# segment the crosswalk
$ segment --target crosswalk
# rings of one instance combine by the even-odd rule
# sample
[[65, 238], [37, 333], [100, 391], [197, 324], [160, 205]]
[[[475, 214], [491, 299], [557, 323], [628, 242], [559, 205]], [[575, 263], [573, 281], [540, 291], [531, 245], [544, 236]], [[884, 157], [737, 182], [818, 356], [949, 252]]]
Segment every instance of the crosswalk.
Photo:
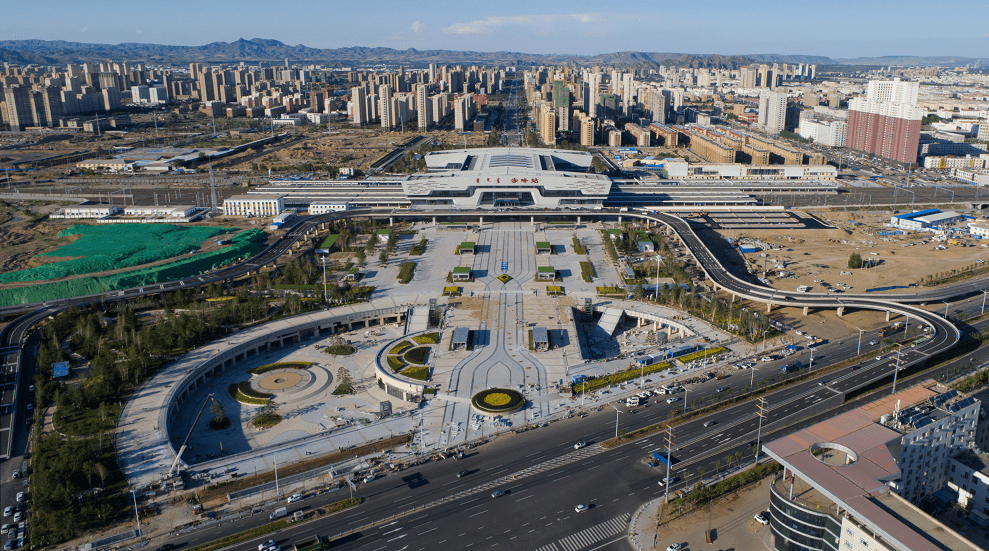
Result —
[[596, 525], [539, 548], [534, 551], [576, 551], [588, 547], [605, 539], [623, 533], [627, 528], [631, 515], [627, 513], [610, 520]]

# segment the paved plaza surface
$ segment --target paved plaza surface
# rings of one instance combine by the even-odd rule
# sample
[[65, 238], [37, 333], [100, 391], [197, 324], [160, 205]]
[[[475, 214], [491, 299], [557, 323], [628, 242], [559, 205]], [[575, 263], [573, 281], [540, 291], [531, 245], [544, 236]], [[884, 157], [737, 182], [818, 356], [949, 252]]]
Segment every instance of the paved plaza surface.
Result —
[[[417, 225], [418, 235], [401, 240], [396, 255], [382, 266], [374, 259], [366, 270], [365, 282], [377, 286], [372, 303], [345, 307], [355, 311], [405, 304], [425, 304], [434, 297], [444, 309], [439, 328], [440, 342], [432, 347], [427, 361], [431, 371], [427, 385], [437, 390], [419, 405], [391, 396], [376, 384], [375, 365], [393, 345], [406, 339], [406, 323], [397, 323], [353, 330], [342, 335], [358, 348], [352, 356], [329, 356], [322, 349], [333, 337], [322, 335], [247, 358], [196, 390], [185, 403], [169, 434], [172, 446], [165, 446], [155, 403], [182, 374], [168, 368], [149, 382], [127, 406], [121, 427], [128, 435], [148, 431], [120, 452], [126, 474], [135, 485], [147, 484], [166, 472], [208, 393], [221, 403], [233, 426], [217, 432], [208, 427], [209, 409], [191, 433], [183, 460], [188, 470], [215, 475], [221, 479], [268, 470], [272, 467], [411, 432], [414, 441], [399, 453], [441, 450], [568, 414], [582, 407], [594, 407], [640, 391], [638, 380], [576, 398], [560, 391], [573, 375], [599, 376], [627, 369], [631, 360], [594, 352], [595, 345], [574, 318], [585, 297], [594, 297], [595, 304], [670, 319], [684, 312], [643, 302], [596, 298], [595, 287], [618, 280], [618, 274], [605, 253], [599, 224], [568, 230], [542, 230], [526, 221], [477, 225], [467, 231]], [[276, 412], [284, 419], [271, 429], [259, 430], [249, 425], [257, 409], [233, 400], [226, 387], [247, 379], [254, 389], [273, 394]], [[528, 401], [522, 410], [502, 416], [481, 416], [470, 407], [470, 398], [477, 392], [492, 387], [520, 390]], [[728, 345], [738, 357], [754, 353], [751, 346], [732, 341], [730, 336], [697, 319], [686, 318], [681, 322], [692, 335], [680, 342]], [[609, 346], [620, 340], [626, 349], [653, 354], [677, 343], [650, 345], [644, 340], [648, 327], [637, 327], [633, 319]], [[463, 288], [461, 297], [441, 297], [449, 271], [461, 265], [471, 266], [474, 281], [454, 284]], [[529, 349], [529, 331], [537, 326], [548, 328], [552, 346], [548, 351]], [[279, 362], [312, 362], [305, 370], [284, 369], [253, 376], [247, 372], [254, 367]], [[467, 350], [450, 351], [453, 330], [459, 326], [472, 330], [472, 346]], [[410, 260], [418, 263], [413, 280], [405, 286], [395, 282], [399, 263]], [[563, 281], [543, 282], [535, 280], [538, 266], [555, 266]], [[583, 282], [578, 262], [591, 260], [598, 275], [594, 282]], [[342, 374], [350, 375], [356, 394], [333, 395]], [[692, 374], [655, 373], [646, 378], [650, 386]], [[425, 256], [408, 256], [408, 248], [423, 237], [429, 239]], [[225, 346], [219, 340], [189, 354], [207, 357]], [[455, 255], [456, 248], [463, 240], [476, 242], [475, 254]], [[574, 235], [588, 247], [589, 255], [573, 254], [572, 243]], [[535, 253], [536, 241], [550, 241], [556, 254]], [[547, 285], [562, 285], [566, 294], [560, 297], [547, 295]], [[392, 403], [393, 415], [382, 418], [378, 413], [384, 400]], [[364, 466], [356, 461], [335, 469], [341, 474]], [[141, 447], [141, 443], [150, 438], [157, 444]], [[274, 323], [291, 324], [291, 318]]]

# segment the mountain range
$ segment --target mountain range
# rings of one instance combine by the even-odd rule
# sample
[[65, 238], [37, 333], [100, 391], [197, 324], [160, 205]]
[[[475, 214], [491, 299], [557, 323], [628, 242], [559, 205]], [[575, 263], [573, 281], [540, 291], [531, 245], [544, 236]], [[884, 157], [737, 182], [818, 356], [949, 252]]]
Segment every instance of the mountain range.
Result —
[[249, 40], [242, 39], [232, 42], [216, 42], [200, 46], [181, 46], [138, 43], [104, 44], [38, 40], [0, 40], [0, 61], [19, 64], [61, 65], [68, 63], [119, 61], [161, 65], [201, 62], [205, 63], [268, 62], [316, 63], [331, 65], [368, 66], [376, 64], [423, 66], [430, 63], [447, 64], [477, 64], [519, 66], [572, 64], [577, 65], [633, 65], [658, 67], [661, 63], [685, 66], [734, 69], [752, 63], [803, 63], [821, 66], [842, 65], [953, 66], [963, 65], [989, 67], [989, 60], [956, 56], [895, 56], [834, 59], [825, 56], [774, 54], [727, 55], [625, 51], [588, 56], [561, 54], [534, 54], [502, 51], [490, 52], [431, 50], [354, 47], [327, 49], [312, 48], [301, 44], [293, 46], [271, 39], [254, 38]]

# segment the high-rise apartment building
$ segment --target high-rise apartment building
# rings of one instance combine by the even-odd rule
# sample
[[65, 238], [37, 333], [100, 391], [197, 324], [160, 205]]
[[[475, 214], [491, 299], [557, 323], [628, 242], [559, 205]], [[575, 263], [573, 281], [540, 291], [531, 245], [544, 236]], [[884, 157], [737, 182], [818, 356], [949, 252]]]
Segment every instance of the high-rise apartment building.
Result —
[[5, 87], [5, 99], [7, 107], [7, 119], [12, 130], [17, 131], [22, 130], [27, 127], [35, 125], [32, 114], [30, 88], [24, 85], [14, 85]]
[[351, 118], [354, 125], [362, 126], [368, 123], [367, 108], [366, 104], [367, 98], [363, 87], [358, 86], [351, 89]]
[[758, 124], [762, 125], [770, 133], [777, 134], [785, 128], [787, 100], [787, 94], [784, 92], [763, 92], [760, 96], [758, 119]]
[[419, 84], [416, 88], [416, 107], [418, 122], [418, 127], [419, 131], [427, 131], [432, 127], [433, 119], [432, 107], [433, 103], [428, 96], [428, 86], [424, 84]]
[[848, 148], [872, 154], [901, 163], [911, 165], [915, 163], [917, 158], [921, 124], [924, 110], [916, 105], [919, 88], [919, 82], [903, 82], [898, 79], [891, 81], [870, 81], [866, 97], [857, 97], [849, 101], [848, 129], [846, 141]]
[[378, 111], [382, 128], [388, 130], [392, 129], [395, 125], [395, 119], [392, 102], [392, 90], [390, 86], [386, 85], [380, 85], [378, 95]]

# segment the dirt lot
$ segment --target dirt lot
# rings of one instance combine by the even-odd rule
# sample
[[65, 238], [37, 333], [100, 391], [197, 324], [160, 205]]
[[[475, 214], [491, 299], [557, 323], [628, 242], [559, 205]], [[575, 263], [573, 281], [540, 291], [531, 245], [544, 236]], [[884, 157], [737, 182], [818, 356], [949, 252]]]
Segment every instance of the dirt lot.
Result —
[[[946, 250], [935, 250], [939, 243], [930, 241], [934, 234], [923, 232], [911, 232], [896, 236], [878, 236], [876, 232], [893, 230], [883, 226], [894, 213], [888, 211], [821, 212], [821, 221], [833, 225], [836, 229], [768, 230], [717, 230], [718, 235], [742, 240], [756, 240], [775, 249], [746, 255], [746, 260], [773, 269], [775, 265], [782, 265], [784, 270], [795, 274], [789, 277], [769, 277], [771, 285], [779, 289], [791, 291], [802, 285], [810, 286], [812, 292], [825, 292], [828, 287], [843, 283], [851, 286], [847, 291], [861, 293], [870, 288], [922, 283], [925, 277], [974, 265], [978, 259], [989, 261], [989, 249], [972, 239], [959, 239], [959, 245], [945, 244]], [[876, 268], [851, 270], [847, 268], [849, 256], [856, 252], [865, 260], [879, 260]]]
[[[755, 521], [754, 514], [768, 510], [770, 477], [739, 492], [728, 495], [698, 510], [663, 524], [657, 531], [654, 549], [662, 550], [672, 543], [677, 542], [690, 551], [722, 550], [741, 551], [755, 551], [772, 548], [766, 545], [769, 528]], [[708, 529], [712, 530], [712, 544], [705, 544], [705, 533]]]

